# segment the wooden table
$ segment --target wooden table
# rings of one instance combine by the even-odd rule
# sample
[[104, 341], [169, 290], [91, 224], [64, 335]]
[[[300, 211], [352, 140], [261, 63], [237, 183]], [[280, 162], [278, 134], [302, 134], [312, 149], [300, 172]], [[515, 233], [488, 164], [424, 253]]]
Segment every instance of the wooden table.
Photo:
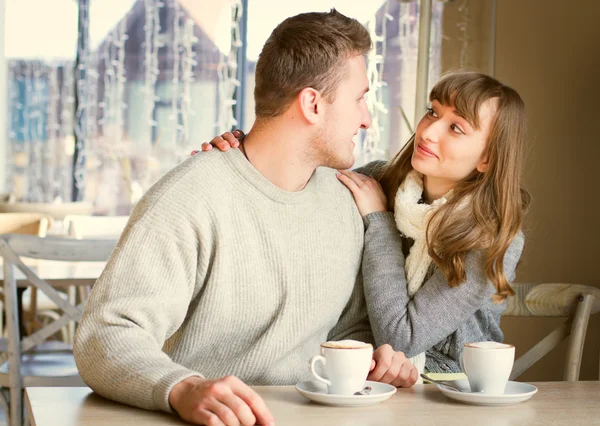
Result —
[[[600, 425], [600, 382], [547, 382], [533, 383], [540, 390], [530, 400], [516, 405], [504, 407], [484, 407], [461, 404], [448, 399], [433, 385], [417, 385], [409, 389], [401, 389], [390, 399], [374, 406], [345, 408], [329, 407], [312, 403], [305, 399], [291, 386], [277, 387], [253, 387], [263, 398], [274, 416], [277, 425], [303, 426], [322, 425], [344, 426], [349, 425], [372, 426], [393, 425], [527, 425]], [[115, 425], [124, 426], [181, 425], [185, 424], [182, 420], [164, 413], [152, 412], [130, 407], [107, 400], [95, 394], [88, 388], [27, 388], [26, 393], [26, 407], [32, 426], [82, 426]]]

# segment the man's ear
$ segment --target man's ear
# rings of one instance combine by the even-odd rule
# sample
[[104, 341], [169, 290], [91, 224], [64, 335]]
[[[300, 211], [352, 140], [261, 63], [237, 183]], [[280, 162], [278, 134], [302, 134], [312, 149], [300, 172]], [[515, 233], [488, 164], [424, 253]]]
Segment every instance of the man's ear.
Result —
[[303, 116], [309, 123], [316, 124], [320, 120], [323, 115], [323, 110], [324, 104], [323, 99], [319, 91], [310, 87], [302, 89], [298, 95], [299, 106]]

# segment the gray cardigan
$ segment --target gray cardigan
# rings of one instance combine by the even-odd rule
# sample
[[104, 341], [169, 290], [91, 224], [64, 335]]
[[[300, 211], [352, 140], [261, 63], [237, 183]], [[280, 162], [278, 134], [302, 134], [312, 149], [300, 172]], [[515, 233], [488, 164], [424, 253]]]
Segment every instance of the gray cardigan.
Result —
[[[366, 231], [362, 268], [364, 289], [370, 321], [377, 346], [389, 343], [397, 351], [403, 351], [409, 358], [426, 351], [426, 372], [461, 372], [459, 359], [464, 343], [480, 341], [503, 341], [503, 334], [500, 328], [500, 318], [506, 307], [506, 302], [495, 304], [491, 298], [496, 292], [495, 287], [487, 280], [483, 259], [483, 252], [475, 251], [468, 254], [466, 260], [467, 279], [457, 287], [451, 288], [441, 271], [435, 265], [425, 282], [412, 300], [408, 295], [402, 246], [413, 242], [401, 236], [391, 212], [380, 212], [367, 215], [364, 219]], [[514, 280], [516, 267], [524, 245], [524, 237], [521, 231], [510, 245], [504, 257], [504, 271], [509, 282]], [[370, 174], [378, 168], [376, 164], [371, 164], [358, 172]]]

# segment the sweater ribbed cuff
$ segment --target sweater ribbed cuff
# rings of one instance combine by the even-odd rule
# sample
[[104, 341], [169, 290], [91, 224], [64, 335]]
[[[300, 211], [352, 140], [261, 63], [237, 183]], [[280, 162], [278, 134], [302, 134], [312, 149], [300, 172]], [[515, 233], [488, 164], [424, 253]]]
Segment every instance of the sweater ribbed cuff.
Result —
[[377, 212], [371, 213], [367, 215], [363, 218], [364, 224], [366, 229], [371, 226], [383, 226], [387, 228], [391, 225], [394, 229], [396, 228], [394, 214], [391, 212], [385, 211], [387, 212]]
[[161, 378], [155, 387], [153, 393], [153, 399], [156, 406], [159, 409], [166, 412], [177, 415], [177, 414], [172, 408], [169, 403], [169, 395], [174, 386], [186, 379], [195, 376], [205, 378], [203, 375], [185, 368], [178, 368], [178, 369], [171, 371]]

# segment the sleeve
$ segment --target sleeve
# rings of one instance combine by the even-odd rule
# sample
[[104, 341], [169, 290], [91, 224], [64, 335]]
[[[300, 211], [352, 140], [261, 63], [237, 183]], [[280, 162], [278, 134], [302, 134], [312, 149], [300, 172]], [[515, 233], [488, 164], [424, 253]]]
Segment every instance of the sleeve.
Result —
[[368, 163], [358, 168], [354, 169], [355, 172], [378, 179], [381, 178], [386, 166], [387, 166], [387, 162], [381, 160], [377, 160]]
[[[495, 292], [495, 288], [488, 282], [485, 272], [482, 252], [473, 252], [468, 254], [466, 260], [467, 277], [465, 282], [457, 287], [449, 287], [447, 280], [438, 268], [411, 300], [408, 294], [404, 266], [404, 259], [400, 234], [396, 228], [393, 214], [389, 212], [371, 213], [364, 218], [366, 228], [363, 261], [364, 291], [374, 337], [377, 345], [388, 343], [397, 351], [403, 351], [409, 358], [427, 350], [455, 331], [485, 303]], [[504, 260], [504, 268], [508, 281], [512, 282], [515, 277], [515, 270], [523, 248], [524, 240], [523, 234], [519, 233], [507, 250]]]
[[126, 231], [110, 258], [104, 271], [93, 288], [74, 342], [74, 356], [82, 378], [94, 391], [107, 398], [146, 409], [173, 412], [167, 400], [171, 389], [179, 382], [191, 376], [203, 376], [198, 372], [192, 371], [172, 361], [162, 350], [164, 342], [177, 331], [184, 320], [194, 291], [198, 258], [198, 250], [185, 245], [174, 237], [162, 233], [140, 223], [136, 223]]
[[369, 321], [367, 309], [364, 296], [362, 275], [359, 273], [350, 299], [342, 313], [337, 323], [329, 333], [328, 337], [328, 341], [336, 341], [350, 339], [375, 344], [375, 342]]

